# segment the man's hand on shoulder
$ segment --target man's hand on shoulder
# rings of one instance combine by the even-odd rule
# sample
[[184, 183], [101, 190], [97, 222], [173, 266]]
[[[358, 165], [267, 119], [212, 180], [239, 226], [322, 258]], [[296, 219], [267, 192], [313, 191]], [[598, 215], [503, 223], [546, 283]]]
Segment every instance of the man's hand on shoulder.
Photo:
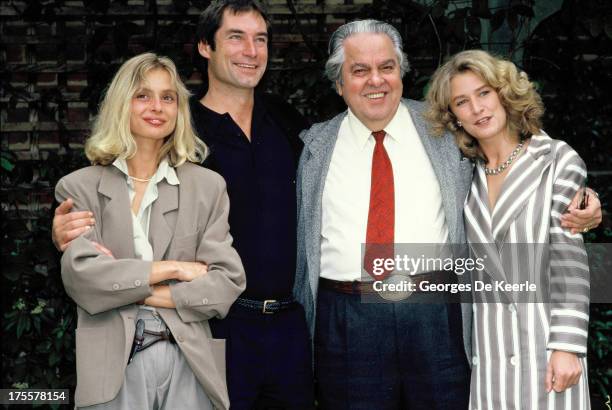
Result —
[[95, 223], [94, 215], [89, 211], [70, 212], [74, 205], [72, 199], [69, 198], [64, 201], [56, 208], [52, 228], [52, 239], [55, 246], [59, 251], [63, 252], [70, 243], [74, 239], [90, 230]]
[[92, 241], [92, 243], [97, 250], [101, 253], [112, 258], [114, 258], [114, 256], [110, 250], [104, 246], [98, 243], [99, 242]]
[[[586, 232], [598, 226], [602, 221], [601, 203], [596, 193], [589, 188], [586, 188], [586, 193], [579, 191], [574, 197], [565, 214], [561, 215], [561, 225], [563, 228], [570, 229], [572, 234], [582, 232]], [[586, 201], [583, 201], [583, 195], [586, 195]]]

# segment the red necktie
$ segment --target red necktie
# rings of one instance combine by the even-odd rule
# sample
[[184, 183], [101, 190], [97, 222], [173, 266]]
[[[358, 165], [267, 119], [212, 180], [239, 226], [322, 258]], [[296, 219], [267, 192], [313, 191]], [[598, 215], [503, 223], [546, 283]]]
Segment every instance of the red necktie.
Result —
[[377, 131], [372, 133], [376, 142], [372, 159], [371, 186], [366, 238], [364, 265], [365, 270], [376, 280], [384, 280], [393, 270], [384, 269], [384, 265], [381, 266], [380, 261], [375, 264], [375, 259], [394, 259], [394, 228], [395, 216], [393, 171], [391, 162], [383, 143], [386, 131]]

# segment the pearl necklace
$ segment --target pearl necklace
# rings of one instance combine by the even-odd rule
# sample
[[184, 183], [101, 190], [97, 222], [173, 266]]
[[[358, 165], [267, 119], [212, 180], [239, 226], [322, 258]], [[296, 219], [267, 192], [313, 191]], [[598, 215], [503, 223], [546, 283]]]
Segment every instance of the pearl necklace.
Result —
[[501, 173], [509, 167], [513, 162], [516, 158], [520, 152], [525, 142], [521, 141], [514, 150], [513, 150], [508, 159], [497, 167], [492, 169], [488, 168], [485, 165], [484, 170], [486, 175], [497, 175]]

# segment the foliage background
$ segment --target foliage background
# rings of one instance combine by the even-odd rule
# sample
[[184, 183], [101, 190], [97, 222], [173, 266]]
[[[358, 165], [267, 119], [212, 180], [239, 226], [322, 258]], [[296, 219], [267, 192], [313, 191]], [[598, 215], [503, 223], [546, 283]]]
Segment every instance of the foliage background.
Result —
[[[191, 61], [197, 16], [210, 1], [184, 0], [3, 0], [0, 4], [0, 106], [1, 110], [0, 177], [0, 220], [2, 268], [1, 302], [2, 314], [1, 387], [75, 388], [74, 338], [75, 308], [62, 289], [57, 254], [50, 241], [50, 228], [53, 211], [52, 189], [59, 177], [86, 164], [81, 147], [103, 91], [119, 64], [130, 56], [150, 49], [169, 56], [176, 62], [187, 85], [197, 94], [202, 80]], [[605, 0], [292, 0], [271, 0], [267, 2], [274, 23], [269, 67], [261, 88], [280, 94], [315, 121], [325, 119], [345, 108], [322, 74], [329, 35], [337, 26], [352, 19], [370, 17], [392, 22], [402, 33], [412, 68], [404, 80], [405, 97], [421, 99], [431, 73], [449, 55], [466, 48], [482, 48], [512, 59], [538, 83], [546, 105], [545, 130], [553, 137], [565, 140], [579, 152], [589, 166], [589, 184], [599, 192], [605, 213], [609, 208], [612, 191], [612, 104], [607, 96], [612, 88], [612, 2]], [[593, 303], [590, 329], [589, 374], [594, 409], [602, 408], [611, 384], [612, 306]], [[602, 226], [585, 237], [590, 242], [609, 242], [612, 232], [608, 217]]]

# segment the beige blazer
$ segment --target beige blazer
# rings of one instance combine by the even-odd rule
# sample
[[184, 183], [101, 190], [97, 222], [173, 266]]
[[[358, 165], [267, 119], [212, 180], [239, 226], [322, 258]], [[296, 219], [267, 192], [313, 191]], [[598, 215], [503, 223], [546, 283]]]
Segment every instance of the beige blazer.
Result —
[[[152, 262], [135, 259], [129, 194], [124, 175], [113, 166], [93, 166], [78, 170], [62, 178], [57, 184], [55, 193], [58, 202], [71, 197], [75, 202], [74, 210], [91, 210], [96, 220], [95, 228], [73, 241], [63, 255], [61, 261], [62, 278], [67, 294], [77, 303], [78, 321], [76, 336], [77, 383], [75, 402], [78, 407], [107, 402], [116, 397], [122, 385], [135, 329], [134, 319], [138, 309], [137, 303], [151, 294], [148, 278], [152, 267]], [[171, 294], [176, 304], [176, 309], [157, 309], [172, 332], [183, 354], [214, 405], [221, 409], [227, 409], [229, 405], [225, 374], [225, 341], [212, 338], [207, 319], [224, 317], [234, 301], [246, 286], [245, 275], [239, 256], [233, 248], [228, 223], [229, 202], [224, 181], [218, 174], [188, 162], [176, 168], [180, 184], [174, 187], [163, 180], [158, 185], [159, 197], [152, 205], [149, 237], [154, 253], [154, 260], [202, 261], [208, 263], [208, 274], [191, 282], [170, 283]], [[115, 258], [102, 255], [90, 242], [97, 241], [111, 250]]]

